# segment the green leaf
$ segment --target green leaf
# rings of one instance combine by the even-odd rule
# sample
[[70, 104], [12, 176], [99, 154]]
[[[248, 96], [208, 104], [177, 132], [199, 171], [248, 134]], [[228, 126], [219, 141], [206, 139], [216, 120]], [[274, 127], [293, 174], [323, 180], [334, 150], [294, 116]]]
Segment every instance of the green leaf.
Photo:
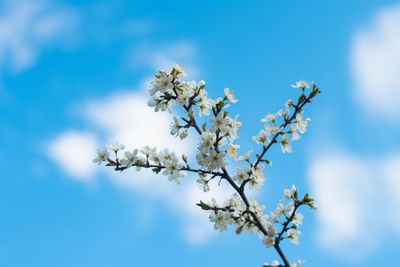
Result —
[[303, 94], [299, 97], [298, 101], [298, 105], [302, 104], [305, 100], [305, 95]]
[[196, 205], [197, 205], [203, 209], [204, 210], [211, 210], [212, 208], [211, 206], [207, 204], [202, 201], [199, 202], [201, 203], [196, 203]]

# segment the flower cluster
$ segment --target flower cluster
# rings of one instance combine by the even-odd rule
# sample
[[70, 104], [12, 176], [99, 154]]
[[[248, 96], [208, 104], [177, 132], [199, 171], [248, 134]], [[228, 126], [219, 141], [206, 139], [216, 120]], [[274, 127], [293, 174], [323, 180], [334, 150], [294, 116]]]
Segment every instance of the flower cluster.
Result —
[[[117, 143], [106, 145], [105, 149], [100, 149], [97, 151], [98, 155], [93, 161], [99, 164], [107, 162], [106, 166], [115, 166], [115, 170], [122, 171], [128, 168], [135, 166], [137, 170], [143, 168], [152, 168], [153, 171], [157, 173], [161, 172], [163, 175], [168, 176], [169, 180], [180, 184], [182, 178], [186, 176], [185, 165], [180, 162], [176, 154], [168, 149], [164, 149], [158, 152], [154, 148], [147, 146], [140, 149], [135, 149], [132, 151], [125, 151], [121, 157], [118, 152], [124, 149], [124, 146]], [[110, 150], [114, 152], [114, 157], [110, 158]], [[186, 158], [184, 155], [182, 158]]]
[[[230, 89], [225, 88], [223, 97], [212, 98], [205, 89], [206, 85], [205, 81], [183, 81], [187, 73], [183, 66], [174, 63], [171, 72], [159, 71], [152, 82], [149, 91], [150, 99], [147, 104], [156, 111], [172, 111], [172, 107], [179, 107], [182, 111], [174, 116], [170, 126], [170, 134], [181, 139], [186, 138], [191, 130], [198, 134], [199, 140], [196, 150], [196, 161], [189, 161], [185, 155], [178, 157], [176, 153], [168, 149], [159, 150], [148, 146], [130, 151], [125, 151], [123, 145], [115, 143], [97, 151], [98, 156], [93, 162], [114, 167], [116, 171], [123, 171], [131, 167], [138, 169], [149, 168], [155, 172], [167, 176], [169, 180], [179, 184], [189, 171], [198, 174], [197, 184], [205, 192], [210, 191], [210, 181], [216, 178], [229, 184], [236, 192], [221, 205], [213, 199], [209, 204], [202, 201], [196, 205], [209, 212], [209, 219], [214, 225], [215, 231], [226, 231], [231, 224], [238, 234], [246, 232], [259, 235], [266, 247], [274, 247], [279, 253], [285, 265], [280, 265], [278, 261], [263, 266], [299, 267], [302, 261], [297, 261], [290, 264], [278, 246], [282, 240], [287, 239], [295, 244], [299, 243], [300, 232], [298, 228], [304, 218], [298, 211], [299, 207], [305, 205], [315, 209], [317, 206], [307, 193], [301, 200], [295, 186], [284, 190], [284, 196], [275, 210], [265, 213], [266, 207], [259, 202], [257, 198], [247, 198], [246, 189], [258, 190], [265, 184], [265, 164], [271, 165], [271, 161], [265, 158], [266, 153], [274, 143], [280, 144], [283, 153], [292, 152], [291, 142], [300, 139], [300, 134], [305, 134], [310, 118], [304, 118], [303, 107], [312, 100], [320, 92], [315, 83], [310, 83], [302, 80], [291, 86], [302, 90], [301, 94], [297, 101], [288, 100], [285, 104], [286, 108], [266, 115], [262, 120], [264, 127], [253, 139], [257, 144], [263, 145], [261, 151], [252, 158], [253, 149], [239, 154], [240, 145], [236, 143], [242, 122], [238, 120], [239, 115], [231, 115], [228, 108], [239, 101]], [[236, 171], [231, 175], [225, 167], [235, 162]], [[195, 162], [199, 166], [195, 168], [189, 167]]]

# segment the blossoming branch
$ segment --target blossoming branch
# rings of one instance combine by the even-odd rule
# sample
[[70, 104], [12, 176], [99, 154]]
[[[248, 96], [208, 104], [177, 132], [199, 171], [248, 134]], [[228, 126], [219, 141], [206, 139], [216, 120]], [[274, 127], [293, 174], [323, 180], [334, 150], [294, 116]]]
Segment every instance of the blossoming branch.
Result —
[[[180, 64], [174, 64], [171, 72], [159, 71], [149, 89], [150, 99], [147, 104], [156, 111], [171, 111], [175, 107], [182, 109], [184, 116], [174, 116], [170, 129], [170, 134], [183, 139], [187, 137], [191, 128], [199, 137], [196, 157], [197, 167], [192, 167], [186, 155], [179, 155], [168, 149], [159, 150], [148, 146], [130, 151], [125, 151], [125, 146], [116, 142], [96, 151], [98, 155], [94, 162], [111, 166], [117, 171], [123, 171], [134, 166], [137, 170], [148, 168], [167, 177], [179, 185], [188, 172], [197, 173], [199, 187], [205, 192], [210, 191], [210, 180], [217, 179], [227, 182], [236, 192], [223, 203], [218, 203], [213, 199], [209, 204], [201, 201], [196, 205], [209, 213], [210, 222], [214, 223], [214, 229], [223, 232], [232, 224], [237, 234], [248, 232], [259, 236], [267, 248], [272, 247], [279, 253], [282, 263], [276, 261], [262, 266], [298, 267], [304, 262], [300, 260], [290, 263], [280, 247], [280, 242], [286, 239], [297, 245], [300, 234], [298, 228], [304, 218], [298, 210], [301, 206], [317, 207], [313, 199], [306, 193], [301, 199], [295, 186], [284, 190], [284, 195], [276, 209], [268, 214], [264, 213], [265, 207], [255, 198], [250, 198], [245, 194], [249, 190], [259, 190], [265, 181], [264, 170], [266, 165], [271, 165], [271, 161], [265, 158], [267, 152], [273, 144], [279, 144], [283, 153], [292, 153], [292, 142], [300, 139], [300, 134], [305, 134], [310, 118], [304, 118], [304, 106], [311, 102], [320, 91], [316, 84], [302, 80], [295, 83], [292, 87], [300, 90], [301, 94], [297, 101], [288, 100], [285, 104], [285, 108], [275, 113], [268, 113], [261, 121], [265, 125], [253, 139], [260, 147], [260, 152], [253, 155], [253, 150], [247, 151], [239, 155], [240, 145], [235, 142], [238, 138], [238, 132], [242, 125], [237, 116], [230, 115], [229, 107], [238, 101], [232, 91], [225, 87], [223, 97], [212, 99], [205, 89], [205, 82], [186, 81], [182, 80], [187, 74], [185, 69]], [[226, 168], [229, 158], [235, 160], [239, 166], [234, 173], [229, 173]], [[200, 120], [205, 121], [200, 126]]]

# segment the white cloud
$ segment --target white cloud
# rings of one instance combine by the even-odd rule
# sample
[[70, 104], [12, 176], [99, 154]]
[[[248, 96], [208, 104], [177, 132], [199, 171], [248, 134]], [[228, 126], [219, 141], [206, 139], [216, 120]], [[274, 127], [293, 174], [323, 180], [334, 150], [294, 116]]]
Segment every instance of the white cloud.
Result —
[[58, 41], [67, 42], [71, 41], [71, 35], [72, 31], [76, 25], [78, 17], [75, 11], [66, 7], [59, 7], [50, 4], [46, 1], [6, 0], [1, 6], [2, 11], [0, 14], [0, 64], [4, 69], [4, 65], [9, 66], [15, 71], [21, 71], [34, 65], [43, 47], [50, 44]]
[[58, 163], [61, 168], [69, 174], [71, 178], [86, 182], [92, 178], [95, 171], [95, 166], [92, 161], [96, 154], [96, 149], [98, 146], [95, 136], [90, 133], [85, 133], [77, 131], [67, 131], [49, 143], [47, 150], [47, 154]]
[[89, 121], [104, 129], [107, 135], [108, 142], [118, 141], [125, 144], [129, 148], [135, 148], [147, 145], [155, 146], [160, 149], [167, 148], [172, 148], [178, 153], [186, 153], [190, 152], [191, 143], [191, 139], [189, 138], [182, 141], [178, 138], [169, 135], [169, 127], [173, 117], [167, 112], [154, 112], [154, 109], [147, 106], [148, 97], [141, 93], [134, 93], [127, 91], [121, 91], [112, 95], [103, 101], [92, 101], [86, 105], [86, 113]]
[[396, 232], [400, 234], [398, 224], [400, 217], [396, 212], [400, 207], [400, 199], [398, 195], [400, 191], [400, 154], [390, 156], [386, 158], [376, 158], [360, 157], [343, 150], [328, 150], [327, 153], [313, 159], [309, 169], [308, 175], [313, 193], [320, 207], [317, 213], [318, 225], [317, 238], [321, 245], [329, 250], [351, 259], [362, 259], [370, 251], [376, 247], [385, 234]]
[[400, 120], [400, 105], [397, 105], [400, 101], [400, 5], [380, 10], [376, 15], [372, 24], [358, 31], [353, 38], [351, 50], [351, 63], [354, 82], [354, 93], [358, 102], [368, 114], [373, 114], [377, 117], [382, 117], [398, 121]]

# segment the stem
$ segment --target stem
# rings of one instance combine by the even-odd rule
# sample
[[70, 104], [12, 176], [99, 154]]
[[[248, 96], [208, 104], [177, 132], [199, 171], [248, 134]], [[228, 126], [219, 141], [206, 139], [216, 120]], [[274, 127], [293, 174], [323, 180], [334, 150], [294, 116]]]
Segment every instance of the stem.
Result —
[[274, 247], [282, 259], [285, 265], [283, 266], [286, 267], [290, 267], [290, 264], [283, 253], [280, 247], [279, 248], [279, 244], [275, 244]]

